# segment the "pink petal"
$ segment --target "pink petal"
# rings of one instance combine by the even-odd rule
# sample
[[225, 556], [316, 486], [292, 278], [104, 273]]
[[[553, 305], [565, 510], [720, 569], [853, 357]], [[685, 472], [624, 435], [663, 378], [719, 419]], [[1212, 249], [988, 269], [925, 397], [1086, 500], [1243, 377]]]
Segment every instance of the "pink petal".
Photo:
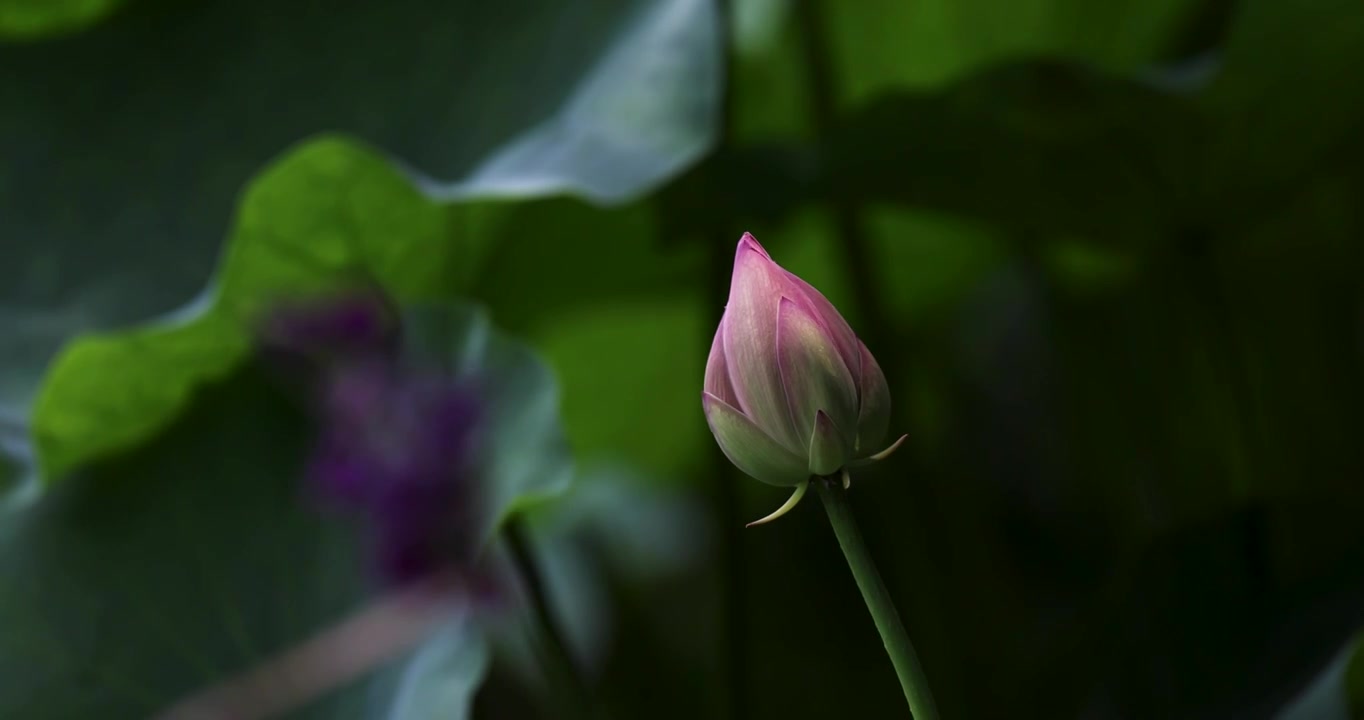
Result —
[[804, 305], [833, 338], [838, 348], [838, 352], [855, 381], [860, 377], [860, 363], [859, 342], [854, 332], [832, 303], [811, 285], [773, 261], [768, 253], [751, 234], [745, 232], [739, 243], [735, 266], [737, 272], [739, 256], [746, 250], [757, 252], [769, 261], [781, 287], [781, 294]]
[[747, 247], [758, 252], [764, 257], [770, 259], [770, 255], [749, 232], [745, 232], [741, 238], [740, 243], [740, 249]]
[[781, 271], [749, 236], [744, 237], [737, 249], [729, 299], [721, 329], [724, 355], [738, 407], [750, 420], [783, 446], [793, 451], [804, 447], [809, 436], [799, 437], [791, 423], [777, 360], [777, 317], [784, 281]]
[[832, 303], [815, 288], [791, 272], [782, 269], [785, 294], [803, 305], [832, 339], [851, 376], [857, 381], [861, 373], [861, 356], [859, 350], [860, 342], [852, 329]]
[[878, 363], [865, 346], [859, 340], [858, 344], [863, 372], [859, 382], [859, 396], [860, 400], [857, 439], [855, 449], [857, 454], [861, 455], [875, 451], [886, 434], [891, 414], [891, 397], [885, 377]]
[[706, 365], [703, 386], [703, 390], [715, 396], [732, 406], [741, 406], [734, 391], [730, 376], [728, 363], [724, 354], [723, 338], [725, 319], [723, 316], [715, 335]]
[[852, 446], [857, 419], [858, 397], [854, 380], [838, 353], [830, 336], [805, 306], [783, 297], [779, 303], [777, 338], [778, 359], [785, 396], [797, 435], [808, 445], [811, 434], [815, 429], [816, 415], [822, 411], [839, 427], [845, 431], [847, 445]]

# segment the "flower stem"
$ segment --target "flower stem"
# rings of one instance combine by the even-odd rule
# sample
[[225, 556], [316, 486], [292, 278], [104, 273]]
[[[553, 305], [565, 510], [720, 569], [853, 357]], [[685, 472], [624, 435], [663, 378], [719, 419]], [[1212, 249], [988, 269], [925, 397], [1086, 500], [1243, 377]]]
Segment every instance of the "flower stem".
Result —
[[547, 666], [547, 674], [561, 699], [568, 707], [559, 706], [558, 712], [569, 711], [582, 718], [594, 716], [590, 694], [568, 649], [567, 643], [554, 617], [542, 576], [532, 550], [527, 530], [519, 517], [512, 517], [507, 522], [503, 530], [517, 571], [526, 588], [537, 625], [540, 650]]
[[913, 716], [919, 720], [938, 720], [938, 712], [920, 663], [903, 626], [896, 608], [866, 547], [847, 499], [846, 491], [838, 479], [815, 478], [814, 481], [837, 538], [894, 667]]

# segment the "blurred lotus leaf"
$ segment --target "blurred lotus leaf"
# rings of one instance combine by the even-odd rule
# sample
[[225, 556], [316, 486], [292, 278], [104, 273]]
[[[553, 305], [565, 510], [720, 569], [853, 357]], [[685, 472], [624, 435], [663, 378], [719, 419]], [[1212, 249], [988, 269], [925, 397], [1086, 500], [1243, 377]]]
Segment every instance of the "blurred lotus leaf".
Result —
[[[236, 196], [260, 166], [293, 144], [319, 132], [346, 131], [382, 148], [436, 198], [572, 193], [603, 202], [620, 202], [650, 189], [702, 154], [710, 146], [719, 94], [719, 51], [713, 5], [709, 0], [641, 0], [584, 6], [547, 0], [429, 4], [418, 0], [342, 4], [206, 1], [135, 2], [74, 39], [0, 46], [0, 215], [0, 327], [8, 336], [0, 361], [0, 404], [26, 405], [42, 367], [62, 343], [76, 333], [125, 325], [170, 312], [197, 294], [211, 273]], [[359, 203], [343, 215], [363, 222], [376, 199], [357, 187], [340, 206]], [[57, 11], [28, 0], [6, 0], [0, 8]], [[325, 225], [306, 229], [328, 243]]]
[[198, 385], [230, 374], [250, 352], [252, 333], [272, 303], [301, 296], [324, 294], [371, 280], [400, 301], [435, 296], [457, 265], [470, 259], [469, 251], [450, 234], [446, 211], [424, 197], [395, 169], [375, 152], [341, 138], [326, 137], [304, 144], [267, 169], [244, 192], [235, 226], [215, 279], [197, 301], [157, 321], [117, 332], [83, 336], [68, 345], [49, 371], [36, 404], [32, 421], [40, 468], [47, 480], [57, 479], [94, 457], [133, 445], [163, 428], [189, 401]]
[[33, 40], [76, 32], [101, 20], [124, 4], [125, 0], [0, 0], [0, 42]]
[[[0, 639], [0, 716], [13, 717], [145, 716], [186, 693], [252, 667], [361, 606], [370, 593], [352, 528], [310, 507], [300, 486], [301, 463], [309, 445], [303, 417], [251, 366], [223, 368], [224, 378], [202, 375], [202, 367], [169, 363], [145, 369], [184, 387], [188, 398], [180, 418], [163, 433], [149, 434], [137, 448], [81, 465], [85, 469], [10, 512], [0, 530], [0, 557], [12, 571], [0, 586], [0, 603], [16, 630]], [[418, 310], [407, 327], [413, 351], [477, 378], [489, 409], [489, 444], [481, 474], [490, 504], [486, 516], [494, 521], [538, 498], [563, 490], [572, 468], [557, 419], [557, 390], [547, 369], [528, 349], [493, 330], [482, 313], [464, 306]], [[407, 665], [381, 673], [374, 683], [321, 703], [310, 717], [424, 718], [436, 706], [453, 713], [470, 700], [487, 665], [480, 633], [452, 619]], [[144, 362], [158, 362], [162, 346], [155, 339], [113, 336], [106, 343], [137, 342]], [[108, 367], [109, 388], [127, 388], [122, 376], [132, 365]], [[131, 411], [155, 412], [134, 395], [125, 402]], [[78, 415], [85, 410], [75, 403], [64, 408]]]
[[1275, 716], [1275, 720], [1351, 720], [1364, 714], [1364, 635], [1356, 635], [1344, 644], [1330, 662], [1303, 692]]

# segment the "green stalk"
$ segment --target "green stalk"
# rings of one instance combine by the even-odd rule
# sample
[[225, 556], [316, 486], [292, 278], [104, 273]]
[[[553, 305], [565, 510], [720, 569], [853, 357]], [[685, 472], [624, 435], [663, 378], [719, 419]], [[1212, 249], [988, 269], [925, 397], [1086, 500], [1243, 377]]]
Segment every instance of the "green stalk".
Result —
[[843, 484], [837, 479], [815, 478], [811, 480], [816, 486], [836, 536], [893, 665], [913, 716], [919, 720], [938, 720], [938, 712], [920, 663], [902, 624], [897, 610], [865, 545], [850, 507]]

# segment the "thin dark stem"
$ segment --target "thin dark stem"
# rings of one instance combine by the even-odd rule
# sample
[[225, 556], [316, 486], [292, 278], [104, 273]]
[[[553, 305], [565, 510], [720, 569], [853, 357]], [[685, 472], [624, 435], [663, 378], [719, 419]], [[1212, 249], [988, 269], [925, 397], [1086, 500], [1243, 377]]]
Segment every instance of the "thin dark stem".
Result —
[[[714, 480], [713, 491], [722, 530], [722, 565], [723, 601], [721, 630], [724, 647], [721, 669], [725, 682], [726, 716], [734, 720], [748, 717], [748, 636], [746, 620], [748, 586], [745, 565], [746, 549], [739, 492], [732, 468], [718, 451], [710, 476]], [[730, 0], [714, 0], [722, 66], [722, 83], [720, 105], [718, 109], [715, 156], [723, 158], [733, 143], [735, 81], [733, 46], [733, 8]], [[742, 231], [732, 216], [717, 217], [709, 239], [708, 297], [722, 298], [727, 295], [732, 248]], [[708, 193], [719, 197], [725, 190], [713, 175]], [[707, 334], [705, 341], [708, 347], [711, 337]]]
[[543, 657], [547, 675], [556, 694], [565, 701], [554, 709], [556, 713], [584, 718], [592, 717], [592, 699], [586, 684], [583, 680], [553, 613], [540, 569], [533, 552], [528, 532], [520, 518], [513, 517], [506, 523], [503, 532], [511, 552], [514, 565], [528, 593], [537, 627], [538, 648]]
[[748, 587], [745, 566], [744, 518], [742, 514], [737, 490], [739, 482], [721, 456], [710, 473], [715, 483], [713, 490], [718, 505], [723, 537], [723, 631], [725, 653], [723, 671], [726, 678], [727, 716], [733, 720], [748, 717], [747, 678], [748, 648], [746, 613]]
[[[820, 0], [802, 0], [794, 4], [799, 27], [810, 102], [809, 108], [815, 134], [819, 140], [827, 139], [834, 130], [838, 112], [838, 86], [832, 52], [825, 31], [827, 24], [822, 16]], [[876, 276], [868, 247], [868, 234], [856, 204], [845, 199], [834, 201], [832, 212], [845, 261], [853, 278], [852, 288], [861, 320], [860, 327], [883, 334], [888, 328], [876, 282]], [[886, 342], [876, 349], [884, 365], [893, 364], [884, 354], [891, 350]]]
[[714, 484], [712, 490], [718, 507], [722, 536], [723, 632], [724, 652], [722, 671], [726, 679], [727, 716], [734, 720], [748, 717], [747, 677], [748, 657], [748, 635], [746, 618], [748, 583], [745, 566], [746, 544], [744, 534], [744, 521], [738, 490], [741, 480], [735, 479], [732, 468], [718, 451], [710, 474]]
[[[1204, 326], [1214, 345], [1213, 357], [1228, 385], [1228, 394], [1233, 413], [1236, 457], [1228, 468], [1236, 495], [1244, 497], [1253, 492], [1251, 468], [1261, 468], [1268, 475], [1275, 475], [1277, 456], [1271, 451], [1273, 439], [1264, 426], [1255, 397], [1255, 384], [1246, 360], [1248, 353], [1238, 329], [1237, 319], [1225, 285], [1218, 270], [1213, 237], [1207, 231], [1189, 231], [1184, 237], [1185, 258], [1192, 270], [1190, 285], [1196, 303], [1202, 311]], [[1267, 531], [1263, 516], [1254, 513], [1242, 527], [1241, 540], [1250, 577], [1260, 588], [1266, 588], [1270, 580]]]
[[862, 538], [842, 484], [823, 478], [813, 479], [842, 550], [891, 660], [913, 716], [919, 720], [937, 720], [938, 712], [921, 665], [902, 623], [895, 605]]
[[[1205, 231], [1190, 231], [1183, 236], [1184, 258], [1192, 270], [1189, 284], [1195, 302], [1201, 311], [1206, 331], [1213, 340], [1216, 351], [1214, 359], [1228, 385], [1228, 393], [1235, 417], [1236, 444], [1240, 452], [1248, 454], [1258, 447], [1262, 455], [1253, 459], [1244, 458], [1235, 472], [1244, 473], [1246, 468], [1266, 466], [1268, 459], [1263, 451], [1272, 440], [1263, 427], [1255, 398], [1254, 381], [1245, 360], [1249, 355], [1239, 332], [1237, 317], [1218, 269], [1213, 237]], [[1245, 477], [1238, 477], [1238, 493], [1249, 493]]]

